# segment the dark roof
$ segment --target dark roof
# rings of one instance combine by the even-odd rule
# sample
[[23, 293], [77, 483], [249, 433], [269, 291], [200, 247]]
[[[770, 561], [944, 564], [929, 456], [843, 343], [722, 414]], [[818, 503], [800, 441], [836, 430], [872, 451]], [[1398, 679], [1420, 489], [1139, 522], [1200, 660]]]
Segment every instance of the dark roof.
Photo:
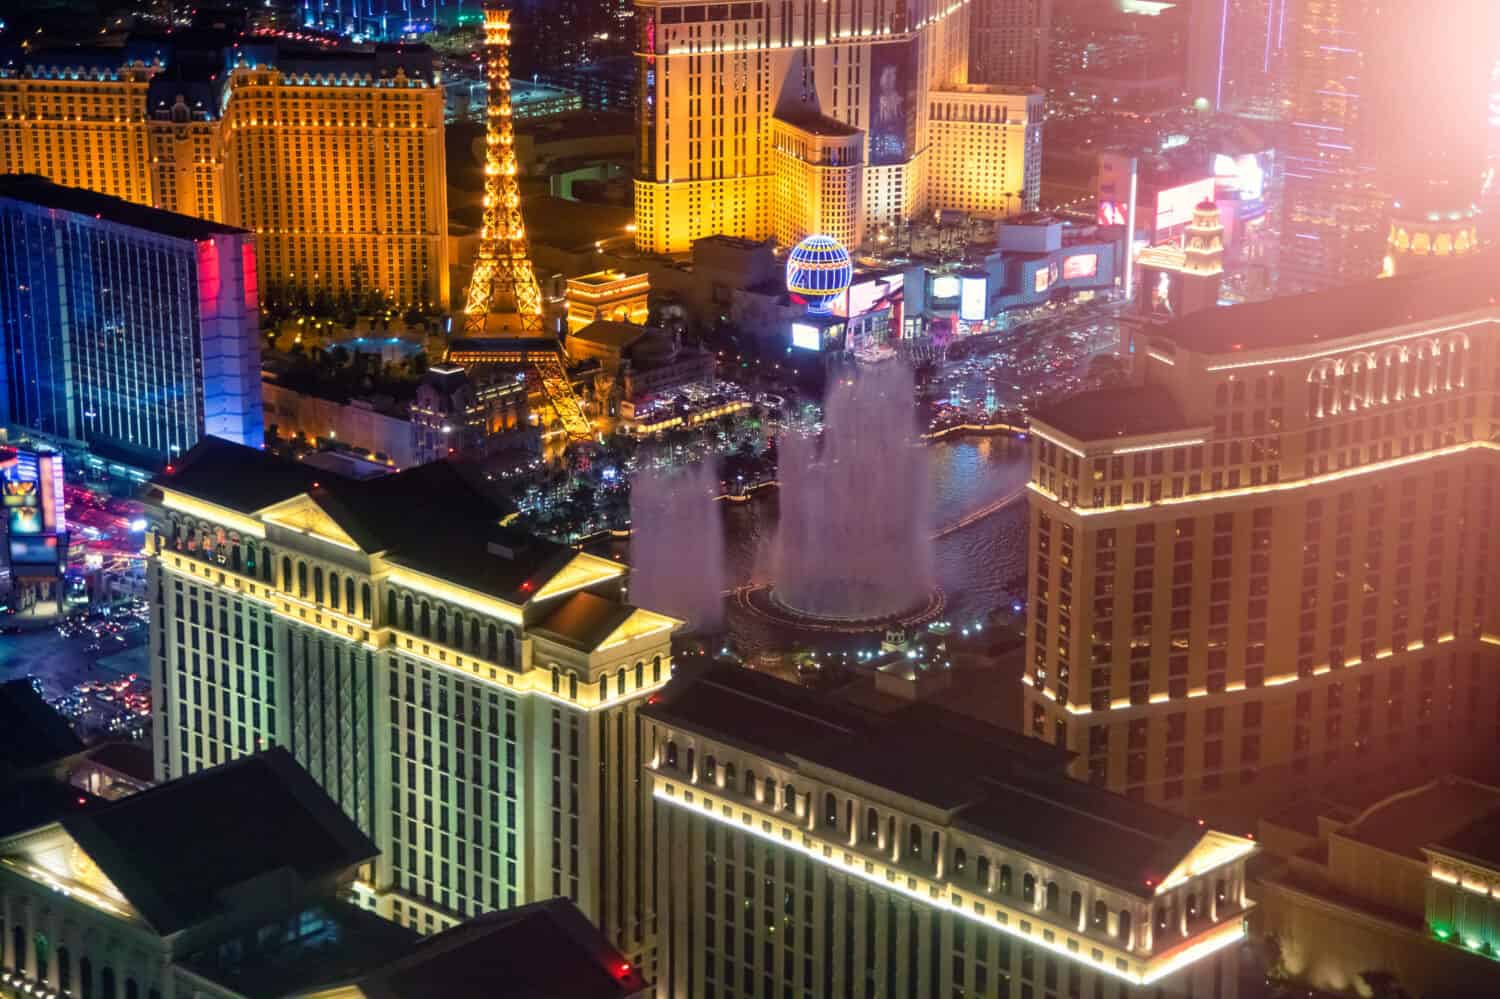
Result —
[[921, 701], [886, 712], [866, 711], [842, 700], [747, 669], [718, 666], [679, 674], [643, 712], [674, 727], [694, 731], [795, 768], [802, 761], [836, 771], [952, 813], [954, 823], [978, 835], [1149, 898], [1148, 880], [1164, 878], [1199, 840], [1204, 832], [1196, 822], [1064, 776], [1070, 754], [1039, 740]]
[[815, 135], [837, 137], [846, 137], [859, 134], [858, 128], [809, 108], [794, 108], [777, 112], [774, 117], [793, 126]]
[[96, 747], [89, 752], [89, 759], [95, 764], [108, 768], [142, 783], [151, 783], [155, 780], [151, 748], [147, 745], [139, 742], [109, 742]]
[[586, 592], [580, 591], [569, 596], [546, 617], [532, 626], [532, 630], [537, 631], [582, 651], [593, 651], [601, 643], [633, 613], [633, 607]]
[[618, 999], [644, 992], [648, 987], [638, 970], [627, 962], [569, 900], [557, 898], [479, 916], [426, 940], [387, 967], [357, 980], [360, 992], [369, 999], [423, 999], [439, 995], [452, 999]]
[[521, 604], [574, 557], [570, 548], [499, 524], [510, 510], [482, 494], [461, 465], [437, 461], [378, 478], [352, 479], [266, 454], [260, 450], [210, 437], [196, 446], [155, 483], [248, 514], [302, 494], [310, 495], [366, 552], [383, 552], [389, 561]]
[[1122, 436], [1158, 434], [1184, 428], [1186, 421], [1176, 403], [1164, 387], [1152, 385], [1093, 390], [1074, 395], [1037, 411], [1032, 418], [1080, 441], [1090, 441]]
[[420, 942], [420, 934], [351, 904], [327, 898], [310, 910], [314, 918], [303, 921], [316, 927], [293, 940], [277, 940], [262, 947], [228, 952], [216, 943], [190, 955], [179, 962], [194, 973], [248, 999], [269, 999], [304, 994], [349, 981], [391, 962], [392, 956], [406, 953]]
[[1341, 830], [1338, 834], [1392, 853], [1419, 860], [1423, 859], [1422, 848], [1458, 836], [1478, 820], [1500, 816], [1500, 789], [1459, 778], [1444, 777], [1411, 790], [1392, 795], [1368, 809], [1353, 823]]
[[1443, 838], [1433, 845], [1439, 851], [1464, 857], [1488, 866], [1493, 869], [1500, 869], [1500, 806], [1470, 823], [1460, 830]]
[[237, 444], [212, 436], [204, 438], [154, 481], [162, 487], [181, 492], [202, 500], [248, 514], [308, 491], [313, 483], [328, 473], [279, 458], [260, 449]]
[[84, 747], [67, 721], [50, 706], [35, 689], [30, 679], [22, 678], [0, 684], [0, 775], [45, 766], [82, 752]]
[[577, 339], [623, 351], [649, 332], [648, 327], [612, 320], [594, 320], [574, 333], [569, 334], [569, 340]]
[[79, 188], [57, 185], [42, 177], [26, 174], [0, 174], [0, 197], [52, 209], [88, 216], [174, 238], [197, 240], [221, 234], [244, 234], [246, 230], [129, 202], [118, 198]]
[[61, 820], [67, 814], [88, 808], [100, 801], [90, 794], [63, 781], [46, 775], [0, 783], [0, 837], [36, 829]]
[[1406, 323], [1426, 321], [1495, 304], [1500, 297], [1500, 253], [1490, 252], [1448, 262], [1428, 270], [1394, 278], [1365, 281], [1328, 290], [1197, 312], [1153, 332], [1188, 350], [1213, 354], [1336, 340]]
[[294, 899], [313, 884], [338, 875], [378, 855], [374, 844], [354, 825], [283, 747], [279, 747], [190, 775], [62, 819], [65, 829], [154, 929], [165, 936], [217, 917], [249, 898]]

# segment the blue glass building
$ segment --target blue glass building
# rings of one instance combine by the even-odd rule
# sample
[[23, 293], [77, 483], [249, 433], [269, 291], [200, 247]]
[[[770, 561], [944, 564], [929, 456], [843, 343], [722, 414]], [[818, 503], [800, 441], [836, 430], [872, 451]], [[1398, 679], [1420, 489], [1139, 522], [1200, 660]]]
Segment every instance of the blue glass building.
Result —
[[165, 465], [209, 434], [255, 447], [264, 442], [259, 373], [258, 300], [253, 236], [245, 231], [26, 176], [0, 176], [0, 338], [5, 356], [0, 368], [0, 415], [9, 423], [64, 440], [80, 442], [104, 456], [149, 467]]

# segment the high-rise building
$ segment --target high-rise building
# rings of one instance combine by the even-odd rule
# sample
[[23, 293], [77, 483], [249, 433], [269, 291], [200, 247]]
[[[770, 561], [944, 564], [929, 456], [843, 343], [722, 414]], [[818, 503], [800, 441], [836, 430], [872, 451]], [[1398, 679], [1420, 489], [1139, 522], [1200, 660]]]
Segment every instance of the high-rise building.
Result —
[[1366, 120], [1365, 107], [1373, 107], [1367, 89], [1373, 86], [1368, 48], [1377, 25], [1375, 0], [1304, 0], [1288, 28], [1289, 126], [1285, 172], [1284, 209], [1277, 289], [1282, 294], [1314, 291], [1378, 276], [1384, 252], [1386, 199], [1377, 182], [1374, 123]]
[[336, 295], [378, 290], [398, 305], [447, 306], [449, 281], [442, 90], [435, 80], [431, 52], [421, 46], [380, 46], [359, 50], [305, 51], [270, 43], [238, 43], [218, 34], [170, 45], [134, 38], [119, 49], [32, 49], [0, 68], [0, 171], [33, 173], [128, 200], [249, 229], [258, 235], [260, 284], [266, 300], [302, 292]]
[[1049, 43], [1053, 0], [979, 0], [971, 6], [970, 45], [970, 78], [976, 83], [1046, 88], [1049, 67]]
[[1323, 785], [1430, 774], [1494, 745], [1500, 683], [1494, 647], [1500, 639], [1494, 532], [1496, 351], [1500, 351], [1500, 285], [1494, 260], [1478, 256], [1438, 270], [1304, 296], [1199, 312], [1137, 338], [1137, 385], [1075, 396], [1033, 416], [1025, 720], [1029, 733], [1077, 753], [1074, 775], [1149, 801], [1209, 816]]
[[866, 688], [857, 698], [820, 694], [747, 669], [721, 667], [678, 678], [643, 710], [646, 777], [657, 808], [652, 844], [658, 858], [651, 899], [660, 934], [656, 996], [669, 999], [717, 995], [1034, 997], [1237, 996], [1239, 956], [1248, 910], [1246, 865], [1255, 843], [1061, 776], [1067, 755], [1016, 733], [927, 704]]
[[651, 934], [642, 844], [650, 840], [652, 819], [640, 791], [637, 709], [671, 674], [670, 636], [680, 622], [622, 602], [625, 566], [502, 528], [503, 510], [481, 496], [445, 461], [358, 483], [210, 438], [156, 481], [147, 511], [155, 763], [161, 780], [187, 774], [271, 745], [285, 746], [381, 850], [368, 884], [368, 904], [395, 921], [430, 933], [478, 913], [560, 895], [573, 899], [634, 962], [650, 952]]
[[1282, 105], [1287, 45], [1295, 40], [1289, 34], [1289, 15], [1294, 15], [1293, 0], [1202, 0], [1190, 4], [1187, 79], [1188, 95], [1195, 101], [1203, 101], [1213, 110], [1277, 119], [1283, 116]]
[[[979, 213], [995, 218], [1036, 208], [1040, 177], [1028, 163], [1040, 143], [1039, 99], [1001, 87], [969, 87], [968, 5], [944, 7], [929, 0], [907, 7], [734, 4], [707, 6], [672, 0], [639, 0], [636, 23], [641, 98], [636, 104], [639, 132], [635, 190], [638, 247], [651, 253], [687, 253], [696, 239], [716, 235], [757, 239], [807, 230], [819, 233], [835, 230], [871, 241], [924, 211], [970, 205]], [[956, 194], [945, 185], [971, 182], [975, 168], [985, 175], [979, 189]]]
[[155, 209], [85, 190], [55, 185], [35, 176], [0, 177], [0, 338], [5, 350], [0, 370], [0, 411], [6, 421], [67, 441], [78, 441], [118, 459], [159, 467], [188, 451], [206, 434], [254, 447], [263, 443], [255, 238], [244, 230]]

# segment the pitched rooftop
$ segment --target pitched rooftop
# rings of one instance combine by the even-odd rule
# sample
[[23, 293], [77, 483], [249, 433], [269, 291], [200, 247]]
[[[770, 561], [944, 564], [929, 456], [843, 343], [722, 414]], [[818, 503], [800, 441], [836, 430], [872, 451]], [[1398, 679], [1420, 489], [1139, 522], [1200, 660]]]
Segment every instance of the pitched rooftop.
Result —
[[642, 713], [677, 728], [693, 731], [793, 767], [803, 760], [949, 812], [955, 824], [989, 840], [1098, 879], [1145, 898], [1152, 895], [1148, 882], [1168, 875], [1199, 841], [1204, 831], [1196, 822], [1066, 777], [1063, 771], [1071, 754], [1045, 743], [924, 702], [882, 714], [743, 668], [715, 667], [677, 676]]
[[1154, 384], [1095, 390], [1074, 395], [1037, 411], [1033, 419], [1080, 441], [1102, 440], [1114, 437], [1158, 434], [1186, 428], [1186, 421], [1176, 403], [1166, 389]]

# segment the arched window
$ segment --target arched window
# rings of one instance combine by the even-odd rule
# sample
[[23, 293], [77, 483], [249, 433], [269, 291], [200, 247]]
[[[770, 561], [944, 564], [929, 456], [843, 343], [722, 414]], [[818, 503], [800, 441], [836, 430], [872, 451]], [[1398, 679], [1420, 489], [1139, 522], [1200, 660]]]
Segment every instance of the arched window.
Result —
[[560, 693], [560, 674], [557, 666], [551, 665], [552, 693]]
[[261, 552], [261, 578], [264, 583], [268, 584], [272, 583], [273, 561], [270, 551], [268, 547], [262, 547]]
[[868, 807], [866, 812], [865, 831], [865, 838], [867, 842], [872, 843], [878, 842], [880, 833], [879, 826], [879, 814], [876, 809], [872, 807]]
[[623, 666], [618, 668], [616, 676], [616, 696], [623, 696], [625, 692], [626, 682], [626, 673]]
[[282, 589], [288, 593], [292, 592], [293, 586], [293, 576], [292, 563], [289, 557], [284, 556], [282, 560]]
[[1188, 920], [1193, 920], [1199, 915], [1198, 896], [1196, 892], [1188, 894], [1186, 898], [1186, 916]]
[[702, 775], [703, 779], [710, 781], [716, 780], [717, 774], [717, 762], [714, 754], [706, 754], [704, 761]]
[[1218, 904], [1222, 905], [1227, 902], [1227, 895], [1226, 882], [1221, 878], [1215, 881], [1215, 897]]
[[369, 583], [361, 583], [361, 615], [367, 620], [371, 619], [372, 612], [371, 601], [371, 589]]
[[81, 957], [79, 964], [79, 994], [82, 999], [92, 999], [94, 992], [94, 978], [91, 960], [87, 957]]
[[1013, 890], [1013, 879], [1012, 870], [1009, 865], [1001, 865], [999, 873], [999, 892], [1006, 894], [1011, 894]]
[[476, 654], [480, 653], [481, 641], [481, 621], [477, 616], [470, 621], [470, 650]]
[[403, 629], [409, 633], [415, 632], [415, 604], [412, 596], [409, 594], [404, 597], [403, 608]]
[[355, 584], [352, 577], [346, 577], [344, 581], [344, 609], [347, 614], [352, 615], [356, 614], [355, 589]]
[[1023, 876], [1023, 900], [1028, 903], [1034, 903], [1036, 899], [1036, 881], [1032, 874], [1028, 873]]
[[1119, 914], [1118, 925], [1118, 936], [1120, 940], [1129, 942], [1131, 931], [1131, 914], [1129, 910], [1122, 909]]
[[669, 740], [666, 745], [666, 752], [665, 759], [668, 766], [676, 768], [678, 761], [678, 747], [674, 740]]
[[637, 690], [644, 687], [644, 663], [638, 660], [634, 666], [634, 679]]
[[1060, 889], [1056, 883], [1050, 881], [1046, 883], [1045, 894], [1045, 904], [1048, 911], [1058, 911], [1060, 904]]
[[758, 780], [753, 770], [747, 769], [744, 775], [744, 790], [743, 792], [746, 797], [754, 797], [758, 787]]
[[466, 637], [464, 616], [461, 612], [455, 611], [453, 615], [453, 621], [452, 625], [453, 635], [453, 644], [456, 648], [466, 651], [465, 639]]
[[654, 684], [661, 680], [661, 655], [656, 655], [653, 660], [652, 680]]
[[314, 602], [320, 604], [324, 603], [324, 575], [321, 567], [315, 567], [313, 571], [313, 582]]
[[824, 792], [824, 825], [830, 828], [837, 828], [839, 821], [837, 797], [831, 792]]
[[909, 829], [909, 853], [912, 855], [920, 855], [922, 850], [922, 830], [920, 826], [916, 824], [912, 824]]
[[58, 976], [59, 990], [65, 994], [70, 993], [73, 986], [72, 970], [70, 950], [65, 946], [60, 946], [57, 950]]
[[425, 600], [421, 602], [419, 612], [419, 633], [424, 638], [432, 638], [432, 625], [430, 607]]
[[495, 624], [491, 623], [487, 627], [486, 658], [493, 662], [499, 660], [499, 633]]
[[504, 664], [508, 666], [514, 666], [516, 663], [516, 637], [514, 631], [508, 628], [505, 630], [504, 643]]
[[724, 777], [723, 786], [728, 789], [733, 790], [737, 789], [738, 785], [737, 780], [737, 769], [734, 763], [728, 761], [724, 766]]
[[797, 800], [797, 792], [793, 784], [788, 783], [783, 786], [783, 794], [782, 807], [786, 810], [791, 811], [795, 811]]
[[307, 566], [305, 562], [298, 561], [297, 568], [298, 596], [304, 599], [309, 595]]
[[573, 700], [576, 700], [578, 696], [578, 678], [577, 674], [573, 672], [569, 672], [568, 676], [569, 684], [568, 697]]
[[955, 849], [953, 857], [954, 871], [962, 873], [967, 868], [967, 856], [966, 851], [960, 847]]
[[50, 968], [50, 948], [48, 939], [42, 932], [38, 932], [34, 935], [35, 975], [38, 979], [45, 980], [48, 976]]
[[448, 617], [446, 608], [439, 606], [437, 613], [437, 632], [436, 639], [439, 643], [447, 645], [448, 641]]
[[106, 966], [103, 970], [101, 976], [101, 993], [104, 999], [118, 999], [116, 984], [116, 979], [114, 971], [111, 967]]
[[768, 775], [764, 780], [763, 792], [761, 800], [766, 804], [774, 808], [779, 800], [777, 784], [773, 776]]
[[1081, 893], [1077, 891], [1073, 891], [1070, 896], [1070, 900], [1069, 919], [1075, 923], [1081, 918], [1082, 910], [1082, 897]]
[[18, 925], [13, 928], [12, 935], [14, 967], [17, 972], [25, 973], [28, 948], [26, 942], [25, 932], [24, 928]]
[[233, 572], [240, 573], [242, 570], [242, 558], [240, 544], [236, 541], [230, 545], [230, 566]]
[[[328, 588], [329, 604], [332, 609], [336, 610], [340, 609], [342, 595], [340, 581], [339, 577], [337, 573], [329, 573]], [[349, 609], [352, 611], [352, 605]]]
[[1102, 931], [1107, 927], [1108, 911], [1106, 903], [1102, 900], [1097, 900], [1092, 907], [1091, 924], [1091, 928]]
[[386, 604], [385, 625], [394, 627], [398, 619], [397, 600], [397, 596], [393, 590], [387, 590]]
[[991, 870], [991, 863], [988, 857], [980, 856], [976, 863], [976, 881], [983, 888], [988, 889]]

